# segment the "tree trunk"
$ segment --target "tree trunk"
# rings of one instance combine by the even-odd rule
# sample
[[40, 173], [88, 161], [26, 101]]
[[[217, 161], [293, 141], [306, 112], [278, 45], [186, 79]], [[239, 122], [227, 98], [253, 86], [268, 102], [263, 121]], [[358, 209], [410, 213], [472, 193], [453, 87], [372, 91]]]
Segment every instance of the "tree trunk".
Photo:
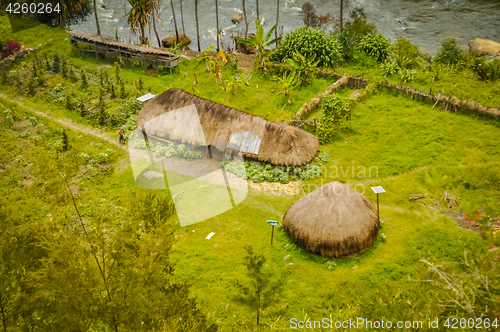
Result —
[[279, 16], [279, 0], [277, 0], [277, 17], [276, 22], [275, 37], [276, 39], [278, 36], [278, 32]]
[[257, 20], [261, 19], [259, 17], [259, 2], [260, 1], [256, 0], [256, 8]]
[[182, 0], [180, 0], [181, 17], [181, 18], [183, 33], [185, 36], [185, 30], [183, 16], [183, 11]]
[[176, 20], [175, 12], [173, 2], [173, 0], [170, 0], [172, 12], [173, 14], [174, 23], [176, 35], [176, 43], [179, 43], [179, 37], [177, 25]]
[[340, 3], [340, 30], [342, 33], [343, 29], [343, 0], [341, 0]]
[[242, 4], [244, 17], [245, 21], [246, 28], [245, 29], [245, 34], [244, 38], [247, 39], [248, 39], [248, 24], [245, 5], [245, 0], [242, 0]]
[[219, 26], [218, 9], [218, 2], [219, 1], [215, 0], [216, 12], [216, 26], [217, 44], [217, 50], [218, 52], [220, 47], [219, 34]]
[[199, 26], [198, 15], [198, 0], [195, 0], [195, 18], [196, 22], [197, 38], [198, 51], [201, 51], [200, 44]]
[[101, 35], [99, 23], [98, 19], [97, 12], [96, 0], [93, 0], [94, 10], [95, 17], [97, 29], [97, 34], [100, 36]]
[[141, 37], [142, 35], [140, 43], [143, 44], [146, 39], [145, 36], [145, 30], [143, 24], [140, 24], [141, 32]]
[[156, 28], [155, 23], [156, 18], [155, 17], [155, 13], [156, 9], [154, 8], [153, 7], [152, 12], [153, 28], [157, 39], [158, 45], [158, 47], [162, 47], [162, 45]]

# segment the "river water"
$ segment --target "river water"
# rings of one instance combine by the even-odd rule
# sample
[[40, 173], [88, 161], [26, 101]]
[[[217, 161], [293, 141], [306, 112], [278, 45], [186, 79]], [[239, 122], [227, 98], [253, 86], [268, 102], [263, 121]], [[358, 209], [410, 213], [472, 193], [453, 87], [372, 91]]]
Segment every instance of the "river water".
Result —
[[[351, 11], [357, 8], [362, 8], [369, 23], [375, 23], [379, 31], [394, 41], [400, 37], [410, 39], [412, 43], [421, 47], [424, 52], [435, 54], [439, 46], [439, 40], [449, 37], [455, 37], [464, 48], [468, 49], [467, 43], [476, 37], [485, 38], [500, 42], [500, 0], [343, 0], [348, 3], [343, 16], [348, 18]], [[138, 35], [132, 34], [124, 16], [129, 10], [130, 6], [127, 0], [97, 0], [98, 14], [102, 35], [114, 37], [117, 30], [120, 40], [128, 42], [138, 42]], [[338, 18], [339, 16], [340, 0], [281, 0], [279, 8], [279, 22], [285, 33], [303, 25], [301, 10], [302, 4], [306, 2], [313, 4], [318, 15], [329, 13]], [[201, 49], [216, 44], [215, 0], [199, 0], [198, 9]], [[239, 24], [232, 24], [231, 19], [236, 12], [242, 11], [242, 0], [219, 0], [219, 25], [222, 30], [221, 42], [231, 44], [230, 36], [244, 31], [245, 27], [244, 21]], [[159, 15], [162, 24], [157, 23], [157, 30], [161, 39], [175, 34], [173, 17], [169, 0], [160, 2], [161, 7]], [[194, 0], [182, 0], [185, 34], [193, 40], [189, 47], [196, 51], [196, 28], [194, 16]], [[276, 21], [277, 0], [259, 0], [260, 19], [264, 22], [266, 32]], [[249, 24], [249, 32], [255, 32], [256, 8], [256, 0], [246, 0], [246, 8]], [[69, 28], [96, 33], [95, 15], [91, 14], [86, 21], [75, 24]], [[183, 31], [181, 20], [180, 1], [174, 0], [174, 5], [179, 33]], [[147, 33], [153, 45], [157, 45], [153, 29], [148, 29]]]

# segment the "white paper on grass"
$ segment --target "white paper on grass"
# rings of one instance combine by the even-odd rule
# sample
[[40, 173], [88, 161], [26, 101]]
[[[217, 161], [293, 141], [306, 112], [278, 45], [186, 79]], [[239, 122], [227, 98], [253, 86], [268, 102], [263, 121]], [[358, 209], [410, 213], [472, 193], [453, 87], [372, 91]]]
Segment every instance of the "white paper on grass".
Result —
[[208, 240], [210, 240], [211, 239], [213, 235], [216, 235], [214, 234], [216, 233], [212, 232], [205, 238]]
[[[248, 191], [248, 182], [226, 171], [226, 178], [218, 163], [214, 162], [214, 171], [210, 159], [205, 158], [188, 161], [178, 157], [168, 158], [164, 156], [156, 157], [153, 152], [142, 149], [134, 149], [134, 143], [138, 138], [143, 139], [142, 129], [137, 128], [129, 141], [129, 154], [136, 184], [144, 188], [153, 189], [167, 189], [167, 184], [172, 196], [180, 224], [183, 227], [214, 217], [231, 209], [246, 198]], [[158, 142], [166, 146], [168, 143], [156, 140], [151, 136], [164, 136], [168, 135], [171, 140], [182, 138], [174, 143], [180, 145], [182, 141], [192, 141], [201, 142], [199, 146], [193, 146], [199, 151], [203, 149], [204, 156], [208, 155], [207, 144], [195, 105], [193, 104], [163, 114], [144, 123], [143, 127], [152, 145], [156, 145]], [[149, 171], [153, 171], [167, 174], [166, 179], [158, 179], [147, 181], [140, 175]], [[213, 154], [223, 150], [228, 142], [210, 142]], [[190, 131], [186, 130], [182, 125], [176, 127], [176, 122], [183, 123], [189, 122]], [[234, 160], [243, 161], [243, 156], [239, 152]], [[232, 204], [229, 192], [232, 194], [234, 205]], [[182, 135], [192, 135], [183, 139]], [[226, 185], [227, 178], [230, 191]]]

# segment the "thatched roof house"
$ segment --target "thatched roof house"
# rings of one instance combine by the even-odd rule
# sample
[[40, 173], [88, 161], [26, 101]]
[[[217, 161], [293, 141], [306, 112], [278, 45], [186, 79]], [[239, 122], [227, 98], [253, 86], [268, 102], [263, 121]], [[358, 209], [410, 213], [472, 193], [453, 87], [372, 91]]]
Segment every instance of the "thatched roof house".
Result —
[[[319, 145], [317, 137], [295, 127], [270, 121], [208, 100], [178, 89], [170, 89], [148, 102], [142, 109], [137, 119], [137, 126], [150, 134], [164, 137], [199, 146], [213, 145], [219, 148], [221, 144], [231, 149], [239, 151], [245, 156], [268, 162], [277, 165], [287, 165], [298, 166], [307, 163], [316, 155]], [[196, 110], [194, 118], [191, 110]]]
[[380, 226], [375, 208], [367, 197], [339, 182], [331, 182], [296, 201], [288, 210], [283, 218], [283, 225], [285, 229], [297, 245], [326, 257], [338, 257], [358, 252], [370, 246], [377, 235]]

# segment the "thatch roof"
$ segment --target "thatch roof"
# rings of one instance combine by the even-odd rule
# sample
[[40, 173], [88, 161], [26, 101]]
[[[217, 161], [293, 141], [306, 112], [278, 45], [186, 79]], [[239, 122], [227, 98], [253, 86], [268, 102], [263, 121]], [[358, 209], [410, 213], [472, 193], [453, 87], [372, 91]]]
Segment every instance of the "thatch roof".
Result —
[[367, 197], [339, 182], [331, 182], [296, 201], [288, 210], [283, 218], [283, 225], [285, 229], [297, 245], [326, 257], [338, 257], [358, 252], [370, 246], [377, 235], [380, 226], [378, 220], [376, 209]]
[[[295, 127], [270, 121], [208, 100], [178, 89], [170, 89], [148, 102], [142, 109], [137, 119], [137, 126], [150, 134], [163, 137], [168, 136], [172, 139], [196, 145], [214, 144], [216, 142], [227, 142], [238, 133], [248, 134], [256, 145], [257, 154], [242, 152], [244, 156], [250, 157], [277, 165], [289, 165], [298, 166], [306, 163], [313, 159], [317, 152], [319, 145], [317, 137]], [[192, 112], [177, 112], [181, 108], [189, 109], [193, 104], [196, 108], [198, 116], [197, 121], [193, 121]], [[162, 121], [160, 116], [175, 112], [175, 117], [171, 116]], [[198, 129], [201, 123], [202, 131], [201, 136]]]

